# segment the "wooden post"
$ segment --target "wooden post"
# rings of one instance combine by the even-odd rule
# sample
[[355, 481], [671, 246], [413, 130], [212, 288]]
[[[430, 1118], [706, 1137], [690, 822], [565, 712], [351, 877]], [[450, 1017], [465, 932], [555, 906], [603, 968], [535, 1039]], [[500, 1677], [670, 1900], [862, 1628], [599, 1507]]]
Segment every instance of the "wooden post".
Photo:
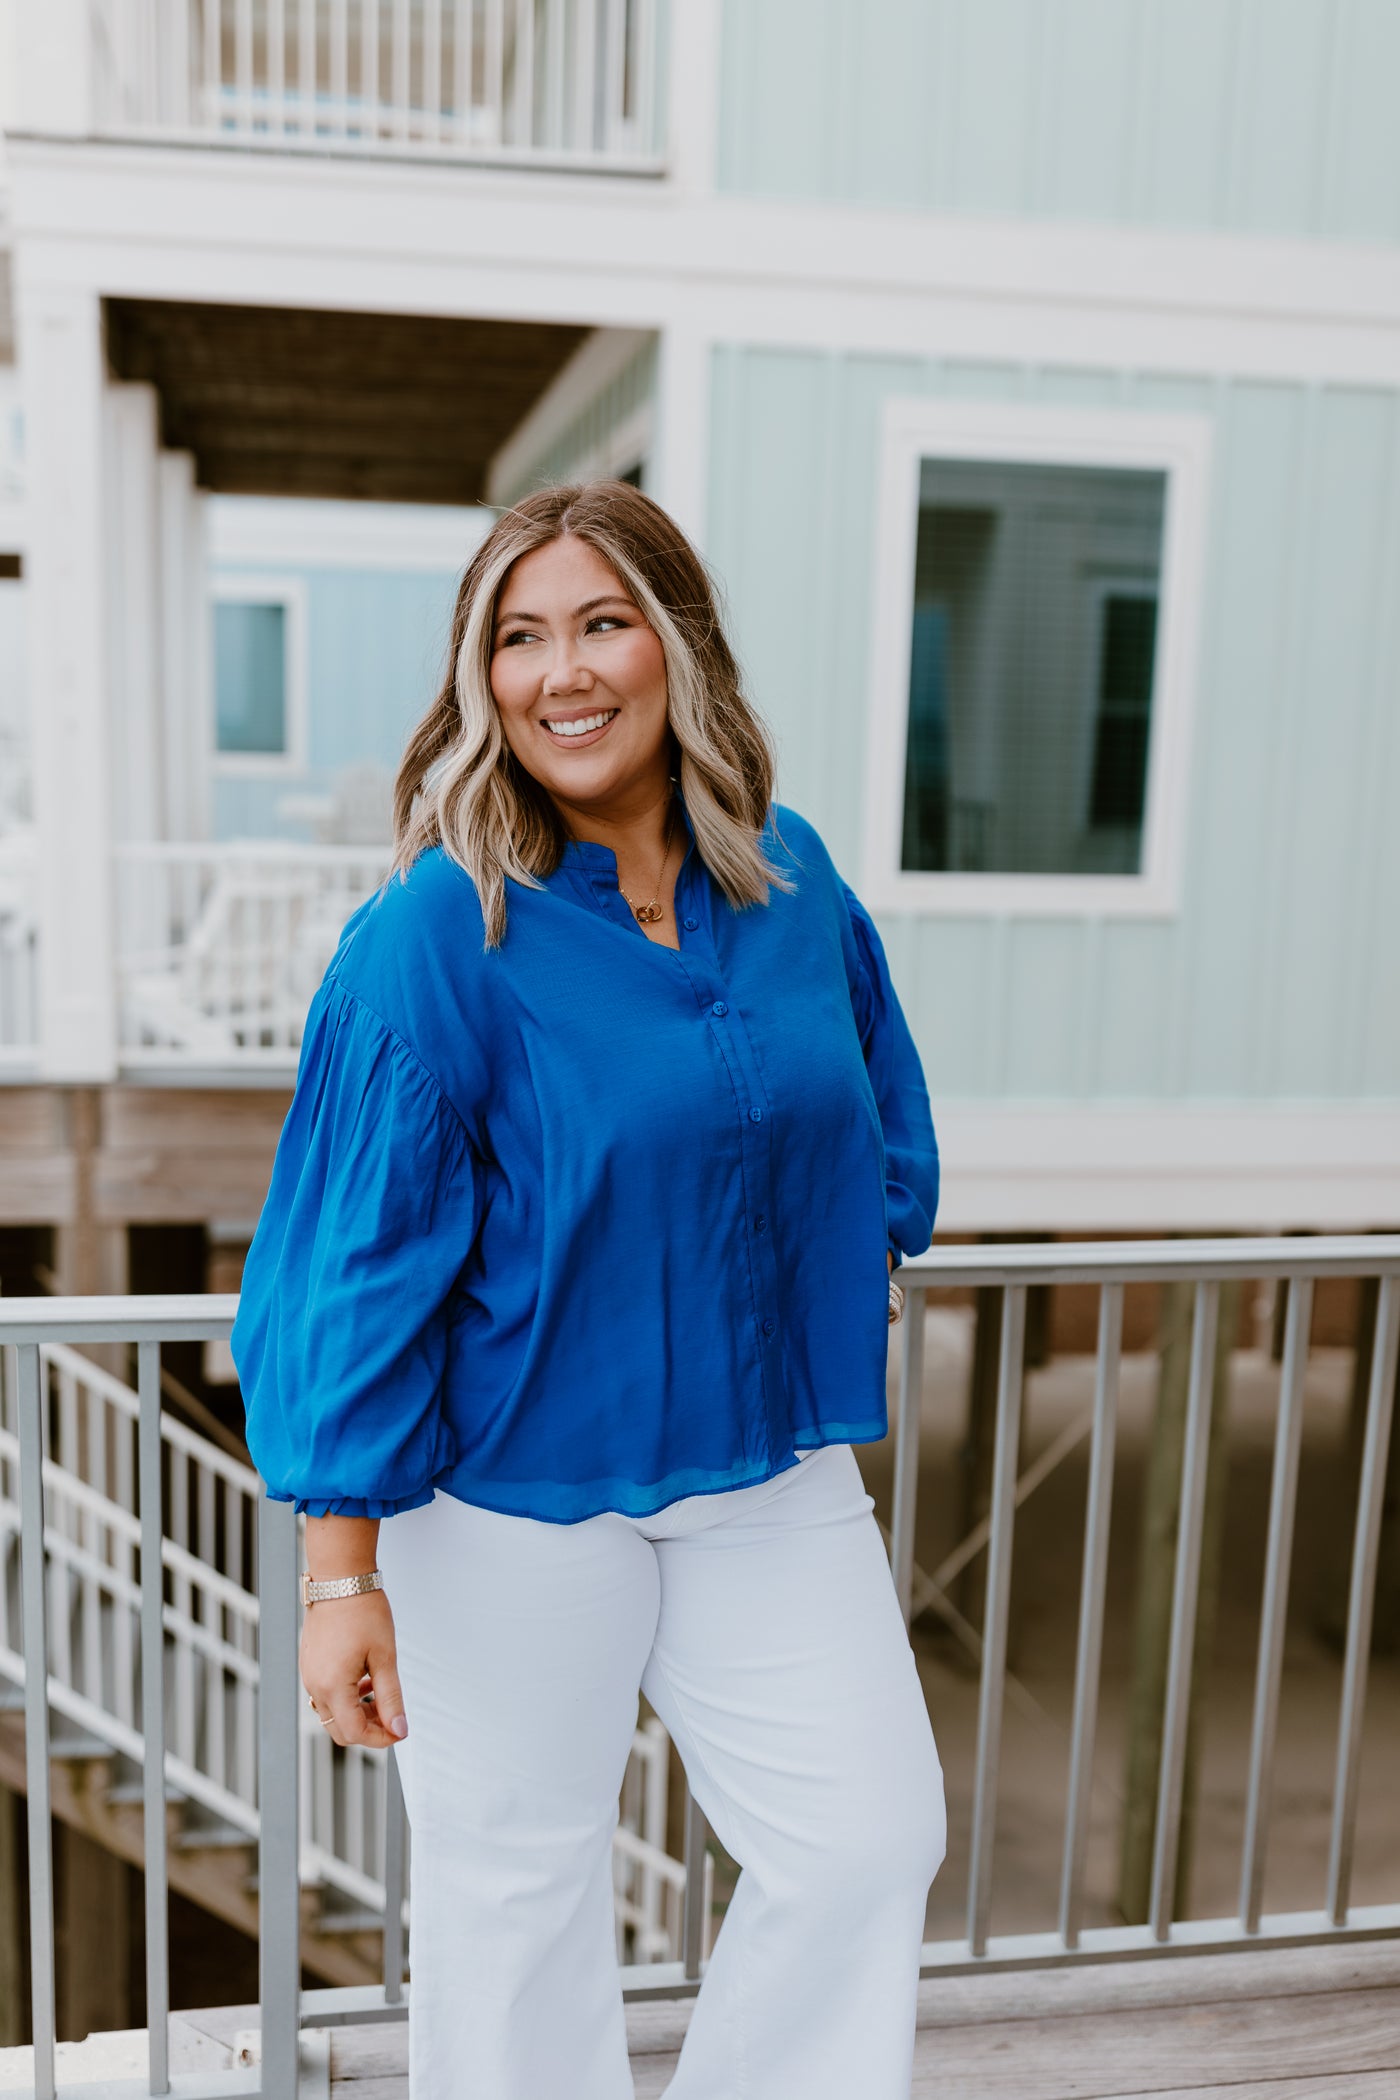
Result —
[[[1144, 1495], [1137, 1607], [1129, 1713], [1119, 1902], [1126, 1923], [1143, 1923], [1148, 1917], [1164, 1715], [1189, 1380], [1194, 1284], [1166, 1285], [1162, 1292], [1159, 1383]], [[1203, 1701], [1217, 1618], [1227, 1467], [1228, 1371], [1239, 1311], [1240, 1285], [1228, 1282], [1221, 1288], [1190, 1699], [1174, 1916], [1187, 1906]]]

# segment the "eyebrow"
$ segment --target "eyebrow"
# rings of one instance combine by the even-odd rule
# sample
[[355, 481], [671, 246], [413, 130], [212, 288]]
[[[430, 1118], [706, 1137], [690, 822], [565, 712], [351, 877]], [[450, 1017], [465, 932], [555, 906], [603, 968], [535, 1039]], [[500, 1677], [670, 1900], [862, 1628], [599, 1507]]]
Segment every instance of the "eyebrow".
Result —
[[[612, 604], [624, 605], [636, 611], [635, 603], [629, 598], [619, 594], [604, 594], [586, 601], [574, 609], [573, 617], [577, 619], [603, 605]], [[498, 626], [513, 621], [543, 623], [545, 616], [533, 612], [510, 610], [499, 613], [497, 617]]]

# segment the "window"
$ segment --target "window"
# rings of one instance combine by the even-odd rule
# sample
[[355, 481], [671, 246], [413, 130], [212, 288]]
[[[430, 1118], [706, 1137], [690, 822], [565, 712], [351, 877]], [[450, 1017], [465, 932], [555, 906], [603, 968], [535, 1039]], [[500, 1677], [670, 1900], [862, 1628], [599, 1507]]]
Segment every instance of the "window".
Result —
[[1172, 908], [1204, 479], [1205, 433], [1198, 418], [1100, 415], [928, 401], [888, 404], [875, 596], [871, 759], [866, 838], [866, 885], [887, 909], [1159, 910]]
[[215, 746], [221, 772], [285, 772], [305, 765], [304, 724], [303, 606], [298, 588], [282, 579], [222, 577], [216, 582], [213, 621]]

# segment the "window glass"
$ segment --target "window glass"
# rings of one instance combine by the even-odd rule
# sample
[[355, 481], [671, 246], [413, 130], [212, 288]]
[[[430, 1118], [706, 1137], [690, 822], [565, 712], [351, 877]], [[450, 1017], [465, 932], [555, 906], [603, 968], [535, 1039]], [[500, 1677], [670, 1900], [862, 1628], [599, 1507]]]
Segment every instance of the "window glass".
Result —
[[286, 609], [282, 604], [227, 601], [214, 604], [214, 642], [217, 749], [228, 754], [282, 755], [287, 750]]
[[921, 467], [904, 786], [902, 865], [906, 870], [1002, 873], [1139, 873], [1152, 711], [1165, 478], [1161, 472], [924, 459]]

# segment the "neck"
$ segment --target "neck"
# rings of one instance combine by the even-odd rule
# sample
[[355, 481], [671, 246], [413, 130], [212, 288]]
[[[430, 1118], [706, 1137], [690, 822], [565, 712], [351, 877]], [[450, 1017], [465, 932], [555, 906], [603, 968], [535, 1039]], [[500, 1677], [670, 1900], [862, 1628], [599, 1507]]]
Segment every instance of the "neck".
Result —
[[668, 776], [658, 785], [654, 779], [610, 801], [606, 807], [570, 803], [557, 795], [552, 798], [566, 829], [572, 838], [609, 847], [622, 865], [656, 870], [661, 864], [668, 838], [672, 848], [683, 826]]

